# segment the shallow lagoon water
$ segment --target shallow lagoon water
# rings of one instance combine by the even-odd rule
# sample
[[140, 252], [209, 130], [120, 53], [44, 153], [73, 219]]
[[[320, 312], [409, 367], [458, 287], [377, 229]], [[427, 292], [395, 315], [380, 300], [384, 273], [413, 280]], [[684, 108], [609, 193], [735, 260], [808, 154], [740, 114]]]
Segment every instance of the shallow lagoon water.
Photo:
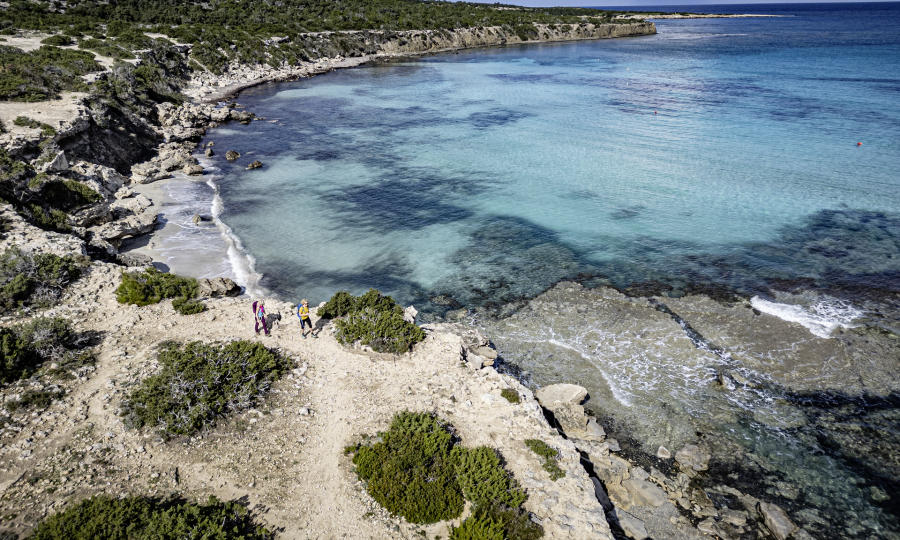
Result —
[[[251, 89], [238, 101], [265, 119], [208, 131], [219, 157], [231, 148], [243, 154], [234, 164], [215, 157], [216, 216], [234, 237], [232, 262], [251, 292], [321, 302], [342, 288], [358, 293], [374, 286], [434, 317], [462, 307], [507, 313], [562, 279], [674, 297], [624, 318], [593, 305], [592, 293], [578, 293], [557, 304], [540, 296], [537, 321], [478, 315], [508, 361], [530, 370], [533, 384], [580, 381], [592, 392], [592, 407], [621, 421], [643, 444], [676, 446], [703, 432], [748, 458], [734, 464], [731, 482], [781, 504], [816, 538], [897, 538], [897, 411], [898, 354], [891, 341], [900, 328], [900, 178], [897, 157], [900, 153], [900, 8], [895, 4], [728, 7], [734, 11], [788, 14], [790, 18], [662, 21], [657, 36], [618, 40], [517, 46], [379, 63], [308, 80]], [[677, 297], [694, 292], [730, 297], [732, 290], [754, 300], [746, 307], [725, 307]], [[716, 388], [717, 371], [740, 374], [762, 387]], [[258, 171], [243, 169], [254, 158], [266, 165]]]
[[[323, 300], [342, 287], [358, 293], [372, 285], [428, 310], [441, 310], [427, 301], [440, 293], [470, 306], [534, 295], [561, 278], [583, 273], [602, 274], [618, 287], [657, 278], [681, 286], [687, 281], [717, 281], [751, 291], [760, 277], [827, 279], [828, 270], [863, 273], [857, 266], [897, 273], [897, 246], [880, 246], [876, 253], [840, 255], [879, 239], [853, 234], [850, 247], [842, 233], [875, 218], [893, 239], [898, 234], [900, 129], [898, 98], [900, 58], [894, 9], [860, 13], [807, 10], [784, 19], [664, 21], [657, 37], [509, 47], [375, 64], [294, 83], [269, 85], [245, 92], [239, 101], [267, 120], [209, 131], [219, 153], [235, 148], [244, 156], [233, 164], [223, 163], [219, 189], [225, 205], [221, 216], [255, 258], [265, 287], [280, 294]], [[265, 162], [265, 169], [247, 172], [243, 168], [253, 158]], [[833, 239], [834, 246], [808, 246]]]

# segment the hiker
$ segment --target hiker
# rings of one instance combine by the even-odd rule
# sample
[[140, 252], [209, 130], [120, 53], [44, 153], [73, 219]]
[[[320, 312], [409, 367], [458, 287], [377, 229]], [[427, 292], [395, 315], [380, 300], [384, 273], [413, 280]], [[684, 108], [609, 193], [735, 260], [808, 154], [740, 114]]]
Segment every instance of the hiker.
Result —
[[261, 301], [253, 303], [253, 307], [255, 322], [255, 332], [258, 336], [259, 332], [259, 327], [261, 323], [266, 336], [270, 334], [267, 326], [265, 309], [264, 302]]
[[307, 327], [309, 328], [309, 332], [313, 338], [317, 338], [316, 334], [312, 332], [313, 328], [309, 313], [308, 301], [304, 298], [298, 306], [297, 314], [301, 324], [302, 335], [305, 340], [307, 333]]

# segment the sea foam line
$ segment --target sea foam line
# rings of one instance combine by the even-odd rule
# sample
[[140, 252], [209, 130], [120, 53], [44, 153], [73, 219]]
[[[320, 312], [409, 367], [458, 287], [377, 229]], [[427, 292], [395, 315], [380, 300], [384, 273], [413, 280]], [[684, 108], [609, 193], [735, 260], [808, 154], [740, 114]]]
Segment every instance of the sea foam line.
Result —
[[[212, 188], [214, 193], [211, 206], [211, 212], [214, 223], [219, 230], [227, 246], [226, 254], [231, 265], [238, 284], [245, 288], [246, 293], [254, 297], [263, 297], [267, 295], [267, 290], [260, 285], [262, 275], [255, 270], [256, 260], [244, 247], [241, 241], [229, 226], [222, 221], [220, 217], [224, 210], [224, 202], [220, 195], [219, 185], [215, 181], [219, 176], [211, 173], [207, 178], [207, 184]], [[208, 162], [203, 164], [206, 171], [218, 171], [217, 167]]]
[[759, 311], [779, 318], [786, 321], [798, 323], [806, 328], [815, 336], [826, 339], [830, 338], [833, 331], [839, 327], [850, 328], [857, 326], [851, 323], [865, 313], [846, 302], [832, 299], [822, 299], [810, 308], [798, 305], [777, 303], [765, 300], [755, 296], [751, 300], [751, 306]]

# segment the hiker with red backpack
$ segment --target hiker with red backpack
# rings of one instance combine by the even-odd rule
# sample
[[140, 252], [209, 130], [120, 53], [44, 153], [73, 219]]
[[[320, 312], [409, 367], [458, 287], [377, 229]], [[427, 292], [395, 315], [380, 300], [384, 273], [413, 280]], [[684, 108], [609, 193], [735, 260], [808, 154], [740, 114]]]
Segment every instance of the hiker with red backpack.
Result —
[[252, 306], [254, 314], [255, 322], [255, 332], [258, 336], [259, 332], [259, 328], [260, 324], [261, 324], [266, 336], [270, 334], [267, 326], [265, 309], [264, 302], [260, 301], [254, 301]]

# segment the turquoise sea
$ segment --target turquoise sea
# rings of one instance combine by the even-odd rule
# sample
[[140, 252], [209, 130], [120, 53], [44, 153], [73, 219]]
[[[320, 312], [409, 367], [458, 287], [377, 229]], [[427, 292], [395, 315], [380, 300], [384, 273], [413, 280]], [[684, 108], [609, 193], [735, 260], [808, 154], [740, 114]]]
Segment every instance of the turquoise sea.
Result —
[[[373, 286], [420, 310], [423, 321], [465, 314], [488, 329], [507, 362], [531, 371], [534, 385], [563, 380], [587, 385], [602, 412], [624, 421], [637, 439], [673, 446], [701, 431], [742, 448], [763, 473], [719, 472], [767, 500], [778, 500], [812, 538], [900, 538], [900, 394], [896, 391], [900, 360], [894, 340], [900, 332], [900, 3], [665, 6], [664, 11], [774, 14], [779, 18], [661, 20], [655, 37], [511, 46], [384, 61], [290, 83], [271, 84], [245, 91], [236, 101], [262, 118], [246, 126], [230, 123], [207, 132], [218, 156], [206, 161], [206, 182], [171, 184], [175, 203], [164, 217], [178, 223], [211, 206], [221, 230], [186, 226], [173, 249], [189, 259], [192, 249], [219, 250], [249, 293], [320, 303], [342, 288], [358, 294]], [[614, 287], [637, 297], [653, 294], [689, 311], [698, 305], [674, 299], [699, 292], [720, 300], [753, 297], [751, 308], [807, 328], [794, 344], [764, 333], [720, 337], [768, 352], [731, 357], [699, 334], [687, 317], [658, 343], [690, 338], [700, 352], [676, 358], [656, 343], [641, 345], [641, 335], [586, 328], [587, 316], [563, 314], [542, 326], [517, 326], [503, 317], [561, 280], [576, 280], [588, 287]], [[828, 388], [795, 393], [783, 385], [800, 350], [813, 373], [818, 350], [852, 359], [851, 368], [822, 369]], [[864, 370], [869, 363], [888, 375], [879, 387], [840, 384], [841, 369]], [[721, 366], [763, 383], [723, 393], [714, 383]], [[664, 335], [664, 324], [645, 322], [649, 335]], [[695, 315], [694, 325], [716, 320], [712, 312]], [[221, 158], [228, 149], [243, 154], [234, 164]], [[258, 158], [265, 167], [248, 172], [245, 165]]]
[[[317, 302], [344, 288], [358, 292], [374, 286], [426, 311], [442, 311], [429, 300], [439, 294], [469, 308], [535, 294], [561, 278], [589, 273], [622, 287], [652, 279], [682, 288], [689, 282], [722, 284], [753, 292], [768, 278], [813, 277], [827, 285], [846, 281], [879, 287], [900, 287], [900, 228], [900, 8], [895, 4], [728, 6], [736, 12], [781, 14], [784, 18], [660, 21], [656, 37], [512, 46], [380, 63], [292, 83], [267, 85], [244, 92], [238, 102], [267, 120], [210, 130], [217, 150], [236, 149], [245, 156], [233, 164], [215, 161], [223, 176], [216, 181], [223, 206], [221, 217], [253, 257], [264, 288], [290, 298], [302, 296]], [[252, 158], [266, 164], [260, 171], [243, 170]], [[880, 230], [896, 240], [883, 246]]]

